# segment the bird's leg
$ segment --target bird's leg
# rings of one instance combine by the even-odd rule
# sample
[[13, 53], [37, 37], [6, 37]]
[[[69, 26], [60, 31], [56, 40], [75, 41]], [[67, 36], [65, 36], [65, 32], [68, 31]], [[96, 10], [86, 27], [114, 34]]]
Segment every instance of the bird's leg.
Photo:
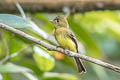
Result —
[[65, 48], [64, 51], [68, 57], [69, 55], [70, 57], [69, 53], [69, 48]]

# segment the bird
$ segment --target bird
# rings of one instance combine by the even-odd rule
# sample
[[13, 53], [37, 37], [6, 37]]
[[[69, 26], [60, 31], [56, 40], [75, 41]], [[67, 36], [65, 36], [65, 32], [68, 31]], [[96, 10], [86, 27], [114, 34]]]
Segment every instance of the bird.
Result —
[[[69, 28], [69, 24], [68, 24], [66, 16], [62, 14], [59, 14], [55, 19], [50, 22], [53, 24], [53, 25], [55, 29], [54, 34], [55, 38], [60, 46], [61, 47], [65, 49], [68, 49], [74, 52], [79, 53], [78, 49], [78, 45], [77, 40], [74, 35], [73, 33]], [[74, 59], [76, 63], [78, 71], [78, 72], [83, 73], [87, 72], [86, 71], [86, 70], [81, 60], [82, 59], [77, 58], [79, 57], [74, 57]]]

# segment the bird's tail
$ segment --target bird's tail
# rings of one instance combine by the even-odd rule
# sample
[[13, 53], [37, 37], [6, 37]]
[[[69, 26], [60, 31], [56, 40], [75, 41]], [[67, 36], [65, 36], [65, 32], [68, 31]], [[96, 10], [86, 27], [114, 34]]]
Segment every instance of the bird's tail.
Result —
[[82, 63], [80, 59], [76, 57], [74, 57], [75, 61], [77, 65], [78, 71], [81, 73], [85, 73], [86, 71], [86, 70]]

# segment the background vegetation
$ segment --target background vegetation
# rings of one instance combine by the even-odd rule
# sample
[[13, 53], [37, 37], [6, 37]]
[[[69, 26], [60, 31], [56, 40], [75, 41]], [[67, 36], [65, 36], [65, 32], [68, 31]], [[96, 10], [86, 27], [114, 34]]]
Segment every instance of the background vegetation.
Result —
[[[1, 58], [0, 65], [0, 80], [119, 80], [120, 78], [119, 73], [112, 71], [94, 64], [84, 61], [84, 64], [87, 70], [87, 73], [82, 75], [78, 73], [75, 65], [72, 58], [64, 55], [58, 52], [53, 51], [49, 51], [39, 45], [35, 44], [32, 42], [25, 39], [18, 35], [12, 33], [8, 31], [1, 29], [0, 30], [0, 60]], [[77, 39], [80, 43], [80, 51], [88, 56], [89, 56], [114, 64], [118, 66], [120, 66], [119, 58], [120, 54], [120, 11], [113, 11], [105, 10], [103, 11], [94, 11], [83, 13], [77, 13], [73, 15], [69, 16], [68, 20], [70, 27], [74, 33]], [[50, 44], [57, 45], [58, 45], [53, 36], [53, 32], [54, 28], [52, 24], [48, 21], [54, 19], [57, 14], [37, 13], [31, 14], [33, 13], [25, 13], [28, 17], [28, 19], [26, 20], [22, 18], [17, 16], [21, 16], [20, 14], [15, 14], [16, 16], [10, 15], [4, 15], [0, 14], [0, 22], [4, 23], [11, 26], [12, 27], [19, 29], [33, 36]], [[9, 58], [8, 60], [2, 61], [5, 59], [6, 55], [10, 57]]]

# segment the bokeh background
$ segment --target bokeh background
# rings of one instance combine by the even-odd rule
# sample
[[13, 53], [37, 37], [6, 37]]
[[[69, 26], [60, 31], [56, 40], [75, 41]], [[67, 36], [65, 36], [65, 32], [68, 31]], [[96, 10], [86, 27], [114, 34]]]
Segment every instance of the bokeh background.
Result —
[[[17, 4], [17, 8], [15, 4], [16, 3], [9, 3], [11, 2], [18, 1], [16, 0], [0, 0], [1, 7], [0, 8], [1, 13], [0, 14], [0, 22], [9, 25], [14, 28], [21, 30], [28, 34], [33, 36], [47, 43], [54, 45], [58, 45], [55, 39], [53, 34], [54, 28], [52, 24], [51, 24], [49, 20], [53, 20], [59, 13], [63, 13], [64, 14], [73, 11], [73, 12], [67, 19], [71, 30], [73, 31], [77, 39], [80, 44], [80, 49], [81, 53], [91, 57], [96, 58], [101, 60], [115, 65], [120, 66], [120, 12], [118, 4], [113, 3], [113, 5], [105, 7], [107, 1], [109, 2], [110, 0], [101, 0], [99, 1], [105, 3], [104, 6], [101, 2], [99, 5], [96, 1], [91, 0], [88, 4], [89, 4], [93, 7], [89, 7], [89, 5], [86, 5], [87, 7], [81, 7], [81, 4], [81, 3], [76, 5], [80, 5], [81, 9], [79, 9], [79, 6], [71, 9], [71, 7], [70, 8], [62, 5], [63, 8], [60, 6], [53, 9], [54, 6], [49, 8], [45, 7], [39, 9], [39, 7], [34, 5], [30, 5], [28, 4], [31, 2], [28, 1], [22, 1], [21, 4]], [[66, 56], [61, 53], [54, 51], [49, 51], [42, 47], [42, 46], [35, 44], [32, 42], [20, 36], [10, 32], [6, 30], [0, 29], [0, 80], [119, 80], [120, 78], [120, 73], [118, 73], [108, 69], [86, 61], [83, 61], [84, 64], [87, 70], [87, 73], [83, 74], [79, 74], [72, 58]], [[48, 0], [48, 2], [54, 3], [56, 2], [53, 0]], [[73, 1], [74, 3], [74, 0], [66, 0], [67, 1], [65, 2], [70, 4], [69, 1]], [[22, 9], [20, 8], [23, 8], [25, 14], [21, 14]], [[42, 2], [41, 0], [35, 0], [35, 2], [39, 1]], [[4, 5], [6, 4], [4, 3], [9, 4], [8, 6]], [[94, 4], [98, 5], [99, 6], [95, 6]], [[45, 2], [43, 1], [44, 2], [43, 7], [45, 4]], [[26, 8], [25, 4], [28, 6]], [[86, 4], [82, 4], [84, 6]], [[8, 1], [7, 3], [5, 2]], [[37, 5], [40, 3], [36, 4]], [[89, 3], [94, 3], [92, 4]], [[68, 4], [63, 4], [66, 5]], [[15, 5], [13, 6], [10, 5]], [[43, 5], [38, 5], [41, 6]]]

